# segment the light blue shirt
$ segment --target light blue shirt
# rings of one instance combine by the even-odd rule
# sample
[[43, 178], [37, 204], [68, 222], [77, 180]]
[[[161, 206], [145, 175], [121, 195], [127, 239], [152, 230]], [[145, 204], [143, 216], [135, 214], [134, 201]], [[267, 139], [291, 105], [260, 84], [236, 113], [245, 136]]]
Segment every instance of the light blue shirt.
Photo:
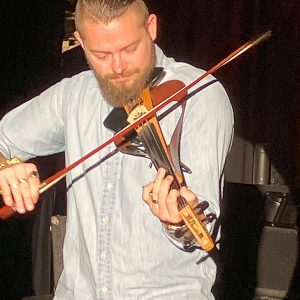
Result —
[[[90, 299], [141, 300], [156, 299], [163, 300], [202, 299], [213, 299], [211, 288], [215, 280], [216, 267], [211, 257], [198, 264], [198, 261], [207, 254], [200, 249], [190, 253], [177, 248], [164, 234], [160, 221], [154, 216], [142, 199], [142, 186], [154, 179], [156, 172], [154, 167], [150, 168], [148, 159], [123, 154], [118, 152], [99, 164], [98, 162], [116, 147], [111, 144], [76, 168], [67, 175], [68, 194], [67, 213], [67, 228], [64, 245], [64, 268], [56, 292], [56, 299], [68, 299], [85, 300]], [[7, 114], [0, 123], [0, 151], [7, 157], [17, 156], [24, 160], [37, 156], [65, 151], [67, 165], [71, 164], [107, 140], [114, 134], [104, 127], [103, 121], [112, 109], [103, 98], [92, 71], [87, 71], [63, 80], [32, 100], [24, 104]], [[192, 174], [185, 174], [187, 185], [200, 199], [209, 201], [210, 205], [208, 212], [213, 212], [219, 215], [219, 202], [221, 198], [224, 163], [230, 146], [233, 132], [233, 115], [230, 103], [225, 91], [219, 83], [215, 82], [188, 100], [183, 123], [181, 143], [181, 161], [192, 170]], [[184, 63], [176, 63], [173, 59], [165, 57], [157, 46], [157, 65], [164, 67], [167, 73], [164, 80], [177, 79], [188, 84], [204, 72]], [[161, 120], [161, 126], [168, 143], [181, 113], [181, 106]], [[203, 83], [214, 79], [210, 76]]]

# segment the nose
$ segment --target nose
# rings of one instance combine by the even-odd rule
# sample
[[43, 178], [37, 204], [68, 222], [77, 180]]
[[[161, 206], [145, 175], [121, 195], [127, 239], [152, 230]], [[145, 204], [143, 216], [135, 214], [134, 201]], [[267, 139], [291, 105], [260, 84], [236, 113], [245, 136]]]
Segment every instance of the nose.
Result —
[[121, 54], [114, 54], [112, 58], [112, 68], [113, 72], [117, 74], [121, 74], [123, 72], [127, 69], [127, 64], [123, 57], [122, 59], [122, 57]]

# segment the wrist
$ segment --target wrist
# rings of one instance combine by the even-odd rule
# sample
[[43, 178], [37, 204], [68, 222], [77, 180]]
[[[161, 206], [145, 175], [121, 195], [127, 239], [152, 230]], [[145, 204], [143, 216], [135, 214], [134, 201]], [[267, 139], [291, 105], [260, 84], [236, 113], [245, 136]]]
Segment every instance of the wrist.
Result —
[[163, 223], [164, 232], [175, 245], [185, 251], [193, 251], [196, 240], [187, 226], [184, 222], [180, 223], [174, 224], [169, 224]]

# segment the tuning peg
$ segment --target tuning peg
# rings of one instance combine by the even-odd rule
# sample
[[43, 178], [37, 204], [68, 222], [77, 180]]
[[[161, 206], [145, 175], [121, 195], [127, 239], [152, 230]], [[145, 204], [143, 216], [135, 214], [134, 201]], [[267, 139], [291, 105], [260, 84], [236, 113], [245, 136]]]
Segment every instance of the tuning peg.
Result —
[[208, 221], [211, 223], [216, 219], [216, 214], [212, 213], [211, 213], [206, 216]]
[[201, 212], [202, 212], [209, 207], [209, 203], [207, 201], [203, 201], [199, 203], [196, 207], [196, 211]]

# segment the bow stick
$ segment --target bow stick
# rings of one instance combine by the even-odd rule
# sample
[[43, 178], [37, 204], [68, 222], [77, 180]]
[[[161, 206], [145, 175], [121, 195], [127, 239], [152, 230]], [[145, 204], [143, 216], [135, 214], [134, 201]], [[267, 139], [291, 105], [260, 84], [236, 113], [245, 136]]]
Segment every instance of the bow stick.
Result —
[[[181, 99], [181, 95], [193, 87], [198, 83], [208, 76], [235, 59], [248, 50], [271, 37], [272, 33], [270, 30], [258, 37], [247, 42], [241, 46], [206, 72], [201, 76], [192, 82], [188, 85], [180, 89], [172, 95], [168, 97], [150, 110], [125, 127], [121, 130], [117, 132], [114, 136], [78, 160], [48, 178], [41, 183], [39, 191], [40, 195], [42, 193], [54, 185], [59, 181], [66, 176], [67, 173], [86, 160], [103, 149], [104, 148], [127, 134], [139, 125], [154, 116], [157, 112], [168, 104], [172, 101], [176, 100], [176, 98]], [[16, 211], [12, 208], [7, 206], [0, 207], [0, 219], [6, 219], [13, 215]], [[0, 189], [0, 195], [2, 192]]]

